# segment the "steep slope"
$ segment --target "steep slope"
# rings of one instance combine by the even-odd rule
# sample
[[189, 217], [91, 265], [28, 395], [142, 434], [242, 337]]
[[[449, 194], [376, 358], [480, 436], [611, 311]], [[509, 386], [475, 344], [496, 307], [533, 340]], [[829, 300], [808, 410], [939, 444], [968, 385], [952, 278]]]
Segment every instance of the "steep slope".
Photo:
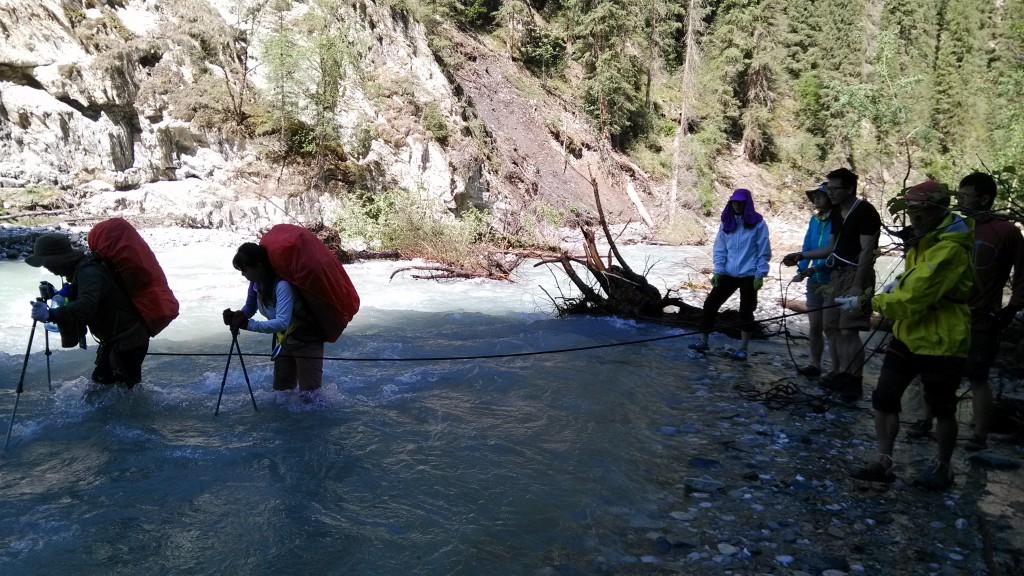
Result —
[[599, 182], [604, 207], [614, 221], [640, 220], [635, 207], [625, 193], [625, 176], [617, 165], [624, 160], [609, 150], [600, 151], [600, 140], [586, 120], [562, 99], [544, 91], [537, 81], [507, 57], [473, 38], [452, 31], [457, 41], [457, 48], [465, 63], [454, 71], [458, 83], [476, 114], [488, 129], [491, 151], [497, 158], [497, 176], [505, 181], [510, 193], [523, 202], [541, 201], [564, 207], [577, 206], [593, 207], [592, 175]]
[[[469, 205], [493, 207], [500, 216], [550, 208], [585, 213], [593, 206], [590, 173], [599, 181], [607, 211], [616, 220], [640, 220], [635, 207], [625, 196], [624, 158], [600, 148], [587, 123], [558, 98], [544, 92], [512, 62], [476, 39], [451, 31], [464, 62], [447, 77], [431, 50], [425, 28], [407, 13], [375, 1], [297, 2], [278, 12], [265, 3], [221, 0], [4, 0], [0, 12], [0, 187], [51, 187], [65, 191], [95, 216], [148, 216], [189, 226], [258, 228], [282, 219], [324, 219], [340, 193], [357, 185], [368, 191], [402, 188], [436, 198], [443, 218]], [[277, 104], [266, 47], [284, 31], [298, 30], [296, 50], [308, 49], [318, 38], [301, 35], [312, 9], [329, 5], [328, 32], [345, 41], [347, 51], [339, 101], [331, 113], [331, 129], [338, 141], [337, 169], [312, 182], [302, 163], [280, 166], [282, 139], [265, 118]], [[312, 124], [308, 105], [298, 101], [318, 89], [313, 81], [298, 74], [290, 90], [301, 121]], [[435, 130], [425, 127], [428, 112], [434, 114]], [[305, 74], [317, 63], [299, 62]]]

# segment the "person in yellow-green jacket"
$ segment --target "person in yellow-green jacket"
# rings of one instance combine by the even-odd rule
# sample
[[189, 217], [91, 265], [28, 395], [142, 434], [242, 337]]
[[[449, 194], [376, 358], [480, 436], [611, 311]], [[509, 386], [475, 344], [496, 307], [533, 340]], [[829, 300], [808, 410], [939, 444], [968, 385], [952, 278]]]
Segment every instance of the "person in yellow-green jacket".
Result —
[[890, 484], [895, 481], [893, 450], [898, 431], [902, 396], [913, 379], [919, 375], [923, 385], [925, 401], [936, 417], [937, 457], [914, 481], [913, 485], [932, 490], [947, 490], [953, 483], [951, 460], [958, 432], [955, 416], [957, 399], [956, 394], [965, 366], [969, 347], [971, 322], [968, 301], [973, 283], [971, 259], [974, 222], [949, 211], [949, 196], [935, 181], [925, 181], [905, 191], [906, 211], [911, 226], [904, 272], [871, 299], [872, 308], [893, 323], [893, 339], [887, 350], [872, 399], [879, 459], [852, 473], [854, 480]]

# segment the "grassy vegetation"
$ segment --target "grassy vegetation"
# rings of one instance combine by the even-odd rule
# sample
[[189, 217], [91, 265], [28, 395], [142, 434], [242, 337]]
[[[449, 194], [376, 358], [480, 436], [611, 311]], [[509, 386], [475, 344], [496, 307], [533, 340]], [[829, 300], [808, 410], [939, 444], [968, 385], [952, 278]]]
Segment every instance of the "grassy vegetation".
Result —
[[[29, 186], [22, 188], [0, 188], [0, 216], [38, 211], [66, 209], [68, 205], [63, 193], [59, 190], [51, 186]], [[45, 215], [38, 215], [29, 217], [23, 216], [14, 221], [19, 225], [31, 226], [50, 223], [59, 220], [59, 216]]]
[[701, 245], [708, 241], [706, 229], [702, 221], [697, 218], [692, 214], [684, 212], [678, 212], [675, 217], [657, 226], [655, 236], [657, 240], [675, 245]]
[[339, 211], [334, 216], [333, 225], [343, 239], [364, 241], [374, 250], [396, 250], [408, 257], [417, 257], [452, 265], [465, 265], [473, 262], [479, 250], [478, 245], [489, 236], [489, 214], [476, 210], [470, 210], [457, 217], [441, 220], [436, 218], [434, 203], [416, 192], [394, 189], [374, 195], [348, 196]]

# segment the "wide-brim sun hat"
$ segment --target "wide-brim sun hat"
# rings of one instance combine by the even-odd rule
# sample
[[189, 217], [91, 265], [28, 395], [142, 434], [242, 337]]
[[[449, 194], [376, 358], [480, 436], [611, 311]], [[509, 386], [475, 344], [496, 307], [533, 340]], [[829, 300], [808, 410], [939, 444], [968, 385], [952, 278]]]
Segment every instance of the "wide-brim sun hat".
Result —
[[78, 260], [85, 254], [85, 250], [73, 247], [68, 237], [58, 233], [48, 233], [40, 236], [35, 241], [33, 253], [24, 260], [27, 264], [34, 267], [62, 268]]
[[805, 193], [808, 199], [813, 202], [815, 194], [823, 194], [831, 203], [831, 199], [828, 194], [827, 187], [827, 182], [822, 182], [818, 187], [811, 189], [806, 190]]

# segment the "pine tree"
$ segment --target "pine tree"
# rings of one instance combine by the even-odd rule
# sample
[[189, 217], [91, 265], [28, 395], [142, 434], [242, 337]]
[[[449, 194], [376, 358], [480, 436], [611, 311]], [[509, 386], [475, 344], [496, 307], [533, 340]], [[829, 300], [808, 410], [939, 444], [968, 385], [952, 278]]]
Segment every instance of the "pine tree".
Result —
[[602, 133], [621, 148], [629, 138], [633, 129], [644, 113], [641, 89], [641, 66], [632, 42], [636, 28], [632, 3], [622, 0], [590, 0], [589, 10], [585, 11], [574, 32], [576, 43], [574, 55], [580, 62], [583, 68], [583, 77], [581, 85], [584, 106], [588, 113], [597, 120]]
[[822, 80], [821, 103], [824, 109], [824, 141], [828, 159], [831, 163], [856, 168], [854, 145], [860, 126], [856, 116], [845, 106], [846, 87], [863, 82], [865, 78], [865, 58], [866, 14], [864, 1], [823, 0], [817, 4], [827, 15], [823, 22], [821, 55], [816, 68]]
[[789, 77], [795, 79], [818, 70], [822, 59], [821, 55], [829, 39], [824, 36], [823, 31], [826, 14], [817, 0], [791, 0], [785, 3], [784, 20], [781, 24], [783, 53], [785, 54], [782, 64]]
[[760, 161], [772, 156], [773, 131], [771, 124], [779, 74], [776, 63], [780, 59], [774, 24], [781, 16], [781, 4], [776, 0], [726, 0], [719, 5], [708, 35], [707, 52], [712, 55], [705, 70], [703, 86], [709, 88], [704, 105], [709, 115], [723, 116], [725, 134], [740, 141], [742, 153], [751, 160]]
[[644, 64], [645, 70], [645, 80], [644, 99], [645, 109], [650, 110], [652, 106], [651, 95], [651, 88], [654, 74], [661, 56], [667, 51], [667, 47], [674, 35], [682, 26], [678, 19], [684, 9], [675, 2], [667, 0], [646, 0], [640, 4], [645, 13], [643, 17], [645, 30], [643, 36], [646, 43]]
[[685, 52], [681, 70], [680, 87], [682, 98], [673, 145], [672, 175], [670, 188], [669, 205], [670, 216], [674, 217], [678, 202], [680, 173], [684, 169], [692, 169], [694, 157], [689, 131], [690, 120], [694, 113], [694, 104], [696, 99], [697, 83], [702, 57], [701, 43], [704, 32], [704, 0], [688, 0], [686, 11], [686, 18], [684, 48]]
[[929, 123], [935, 54], [938, 32], [938, 19], [941, 0], [904, 0], [886, 2], [882, 17], [882, 33], [891, 34], [894, 40], [892, 55], [887, 62], [890, 78], [912, 81], [907, 99], [910, 109], [907, 120], [909, 130], [921, 128]]
[[977, 96], [985, 70], [984, 54], [987, 38], [991, 31], [991, 22], [987, 9], [988, 3], [983, 0], [945, 0], [940, 9], [939, 32], [934, 71], [934, 86], [932, 105], [932, 120], [941, 153], [948, 153], [955, 150], [964, 151], [975, 148], [982, 123], [979, 116], [982, 112]]
[[299, 101], [301, 93], [299, 78], [300, 59], [299, 52], [299, 40], [295, 32], [289, 25], [286, 15], [289, 6], [282, 4], [273, 6], [272, 31], [263, 46], [262, 60], [266, 69], [267, 86], [266, 90], [269, 103], [270, 129], [276, 131], [281, 139], [284, 151], [291, 147], [288, 141], [292, 125], [300, 115]]
[[988, 120], [989, 134], [987, 150], [991, 159], [988, 169], [997, 172], [1001, 186], [1001, 201], [1012, 201], [1018, 204], [1024, 203], [1024, 106], [1021, 96], [1024, 92], [1024, 1], [1012, 0], [1005, 3], [994, 16], [995, 30], [991, 61], [987, 82], [993, 102]]

